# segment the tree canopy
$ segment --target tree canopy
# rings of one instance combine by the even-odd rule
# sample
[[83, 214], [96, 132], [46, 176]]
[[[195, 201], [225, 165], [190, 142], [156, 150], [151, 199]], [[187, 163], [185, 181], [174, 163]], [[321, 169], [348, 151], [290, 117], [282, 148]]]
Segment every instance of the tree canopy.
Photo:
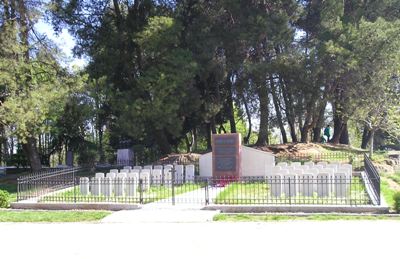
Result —
[[[15, 143], [21, 144], [32, 166], [39, 168], [41, 164], [50, 164], [50, 156], [58, 155], [58, 162], [62, 163], [61, 153], [72, 150], [77, 151], [81, 160], [113, 161], [115, 149], [122, 146], [133, 147], [142, 158], [142, 162], [149, 162], [161, 155], [173, 152], [206, 150], [211, 148], [211, 133], [242, 132], [246, 144], [264, 145], [274, 143], [321, 141], [321, 131], [329, 123], [334, 129], [332, 143], [351, 144], [353, 132], [358, 132], [362, 147], [373, 146], [375, 134], [385, 135], [386, 143], [399, 144], [400, 74], [400, 2], [395, 0], [371, 1], [349, 0], [316, 1], [312, 0], [247, 1], [237, 0], [114, 1], [67, 0], [33, 1], [2, 0], [0, 10], [0, 82], [1, 96], [0, 115], [3, 159], [13, 155]], [[66, 29], [77, 39], [73, 54], [88, 58], [88, 65], [80, 71], [72, 71], [62, 66], [59, 50], [52, 42], [35, 32], [34, 25], [41, 18], [52, 24], [56, 33]]]

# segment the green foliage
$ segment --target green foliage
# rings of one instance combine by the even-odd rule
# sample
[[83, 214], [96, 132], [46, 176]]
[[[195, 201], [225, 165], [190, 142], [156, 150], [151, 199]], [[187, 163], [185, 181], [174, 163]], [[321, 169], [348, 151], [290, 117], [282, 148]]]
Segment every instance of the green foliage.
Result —
[[8, 192], [3, 190], [0, 190], [0, 208], [7, 208], [9, 206], [10, 202], [10, 196]]
[[[360, 144], [361, 131], [366, 127], [398, 142], [400, 129], [399, 120], [399, 59], [400, 55], [398, 1], [391, 0], [377, 1], [237, 1], [118, 1], [58, 0], [49, 2], [52, 23], [58, 31], [68, 28], [77, 39], [75, 54], [88, 56], [90, 61], [83, 76], [70, 73], [59, 65], [59, 52], [49, 44], [39, 44], [31, 34], [31, 41], [22, 43], [23, 27], [22, 19], [1, 20], [0, 43], [0, 88], [1, 94], [0, 121], [5, 129], [0, 128], [1, 134], [15, 136], [21, 144], [32, 138], [36, 140], [45, 135], [46, 145], [40, 145], [42, 155], [59, 155], [68, 149], [79, 153], [79, 162], [92, 164], [94, 159], [113, 161], [114, 149], [125, 142], [141, 151], [140, 160], [147, 161], [172, 150], [206, 150], [210, 148], [210, 132], [236, 131], [247, 137], [250, 122], [260, 132], [250, 132], [249, 144], [277, 143], [284, 138], [307, 142], [313, 129], [317, 132], [326, 123], [334, 120], [335, 132], [348, 131], [354, 144]], [[31, 28], [40, 14], [30, 1], [21, 1], [21, 6], [32, 7], [30, 23]], [[0, 9], [2, 17], [7, 17], [6, 8]], [[16, 13], [22, 17], [18, 6]], [[336, 137], [335, 141], [347, 142]], [[31, 54], [26, 58], [28, 48]]]
[[78, 164], [82, 166], [89, 167], [94, 167], [96, 161], [98, 161], [98, 154], [96, 146], [92, 143], [88, 142], [83, 142], [79, 151], [78, 158]]
[[98, 221], [111, 214], [111, 212], [105, 211], [11, 211], [5, 210], [0, 212], [0, 222], [83, 222]]
[[221, 213], [214, 216], [213, 220], [216, 221], [244, 222], [254, 222], [277, 221], [284, 221], [303, 220], [320, 221], [357, 220], [357, 221], [362, 220], [400, 220], [400, 217], [394, 217], [383, 215], [356, 215], [322, 214], [302, 215], [298, 216], [280, 215], [273, 215], [267, 214], [263, 215], [243, 214], [225, 214]]
[[395, 213], [400, 213], [400, 192], [396, 192], [393, 196], [394, 204], [394, 210], [397, 212]]

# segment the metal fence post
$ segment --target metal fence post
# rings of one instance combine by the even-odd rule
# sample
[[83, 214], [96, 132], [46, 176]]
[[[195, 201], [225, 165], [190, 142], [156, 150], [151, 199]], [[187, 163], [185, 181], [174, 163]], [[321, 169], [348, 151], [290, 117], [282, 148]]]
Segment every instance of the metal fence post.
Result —
[[172, 205], [175, 205], [175, 171], [176, 173], [175, 164], [171, 170], [171, 183], [172, 199]]
[[205, 205], [209, 205], [209, 179], [208, 177], [205, 181]]
[[143, 204], [143, 179], [139, 179], [139, 195], [140, 193], [139, 199], [139, 203], [142, 204]]
[[18, 176], [17, 181], [17, 202], [20, 201], [20, 179]]
[[78, 202], [77, 201], [76, 192], [76, 181], [75, 174], [75, 170], [73, 167], [72, 171], [73, 169], [73, 180], [72, 178], [73, 183], [74, 197], [74, 203]]
[[289, 203], [291, 206], [291, 179], [292, 178], [288, 177], [289, 192]]

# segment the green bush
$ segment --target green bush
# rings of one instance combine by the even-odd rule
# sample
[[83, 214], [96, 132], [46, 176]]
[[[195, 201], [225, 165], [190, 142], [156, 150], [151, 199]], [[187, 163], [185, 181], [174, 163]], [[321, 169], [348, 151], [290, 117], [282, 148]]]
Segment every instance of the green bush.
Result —
[[10, 200], [10, 195], [7, 191], [1, 190], [0, 191], [0, 208], [7, 208], [9, 206]]
[[394, 208], [397, 213], [400, 213], [400, 192], [396, 192], [393, 196], [394, 204]]

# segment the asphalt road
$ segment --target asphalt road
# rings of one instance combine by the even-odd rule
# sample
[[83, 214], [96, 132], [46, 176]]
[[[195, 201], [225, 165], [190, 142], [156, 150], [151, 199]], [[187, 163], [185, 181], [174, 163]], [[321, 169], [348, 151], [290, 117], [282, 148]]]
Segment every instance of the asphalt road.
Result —
[[16, 223], [0, 223], [0, 259], [29, 258], [53, 259], [66, 258], [108, 258], [112, 259], [123, 258], [233, 258], [321, 258], [399, 258], [399, 246], [400, 221], [332, 221], [326, 222], [292, 221], [289, 222], [243, 223], [213, 222], [193, 223], [76, 223], [50, 224]]

